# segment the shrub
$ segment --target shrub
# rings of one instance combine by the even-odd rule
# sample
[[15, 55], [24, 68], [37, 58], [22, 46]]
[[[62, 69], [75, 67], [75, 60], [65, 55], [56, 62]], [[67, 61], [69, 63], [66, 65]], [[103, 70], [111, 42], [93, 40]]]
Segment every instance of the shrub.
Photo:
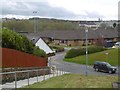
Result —
[[28, 38], [22, 35], [20, 35], [20, 34], [6, 28], [4, 28], [0, 30], [0, 32], [2, 35], [2, 47], [5, 48], [9, 48], [24, 52], [31, 54], [33, 54], [37, 56], [40, 56], [45, 57], [45, 52], [37, 47], [29, 40], [28, 39]]
[[15, 49], [20, 51], [32, 54], [33, 53], [34, 45], [32, 42], [27, 39], [28, 38], [22, 35], [20, 35], [20, 34], [8, 29], [4, 28], [0, 30], [2, 30], [2, 47], [7, 48]]
[[64, 51], [64, 48], [62, 47], [54, 46], [50, 46], [53, 50], [54, 48], [56, 52], [60, 52]]
[[[71, 58], [81, 55], [85, 55], [86, 53], [86, 48], [82, 48], [78, 49], [73, 49], [69, 50], [65, 56], [65, 58]], [[91, 46], [93, 47], [88, 47], [88, 54], [94, 53], [106, 50], [106, 48], [98, 46]]]
[[46, 52], [45, 54], [44, 50], [39, 49], [39, 47], [35, 46], [34, 49], [33, 55], [34, 53], [34, 55], [42, 57], [46, 57]]

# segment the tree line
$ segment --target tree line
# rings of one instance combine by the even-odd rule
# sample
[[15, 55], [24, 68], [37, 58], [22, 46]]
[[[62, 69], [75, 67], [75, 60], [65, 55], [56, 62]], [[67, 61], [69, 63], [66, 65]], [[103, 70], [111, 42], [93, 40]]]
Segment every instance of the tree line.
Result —
[[53, 19], [49, 20], [51, 19], [20, 19], [22, 20], [17, 20], [3, 21], [2, 23], [2, 27], [7, 27], [7, 28], [12, 30], [15, 31], [19, 32], [19, 31], [34, 32], [34, 28], [36, 28], [37, 32], [39, 32], [45, 30], [79, 30], [84, 28], [82, 27], [80, 27], [78, 23], [74, 23], [67, 21], [51, 20]]

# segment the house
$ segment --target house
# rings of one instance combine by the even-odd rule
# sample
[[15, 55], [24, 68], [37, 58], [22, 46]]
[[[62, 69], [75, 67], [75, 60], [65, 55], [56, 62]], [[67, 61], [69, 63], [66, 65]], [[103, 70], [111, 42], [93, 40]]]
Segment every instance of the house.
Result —
[[[43, 39], [46, 43], [52, 43], [58, 45], [74, 46], [81, 46], [85, 45], [86, 37], [86, 35], [85, 30], [68, 30], [70, 31], [66, 30], [68, 31], [62, 30], [60, 31], [56, 30], [52, 31], [54, 30], [50, 30], [48, 31], [42, 31], [38, 33], [31, 33], [27, 34], [28, 36], [33, 37], [34, 37], [33, 40], [38, 37]], [[106, 43], [106, 42], [110, 41], [115, 42], [119, 41], [118, 33], [117, 29], [99, 29], [101, 28], [94, 30], [88, 30], [88, 44], [92, 45], [95, 44], [100, 43], [105, 45]]]
[[41, 49], [42, 49], [47, 53], [45, 54], [50, 54], [55, 52], [41, 39], [43, 38], [39, 38], [37, 42], [34, 44], [37, 46]]
[[21, 33], [24, 35], [30, 40], [37, 46], [41, 49], [45, 51], [47, 55], [48, 54], [52, 54], [56, 52], [52, 50], [42, 38], [38, 35], [36, 34], [38, 33]]
[[[81, 46], [85, 45], [86, 35], [85, 31], [83, 30], [77, 31], [79, 30], [74, 31], [76, 30], [63, 31], [63, 30], [61, 31], [43, 31], [39, 33], [40, 37], [41, 37], [47, 42], [51, 42], [55, 44], [70, 46], [76, 46], [80, 45]], [[91, 44], [96, 44], [96, 41], [99, 42], [101, 41], [101, 43], [106, 44], [106, 42], [110, 41], [111, 40], [113, 42], [117, 42], [119, 38], [118, 36], [118, 32], [117, 29], [104, 29], [106, 30], [101, 29], [98, 29], [94, 30], [88, 30], [88, 43]]]

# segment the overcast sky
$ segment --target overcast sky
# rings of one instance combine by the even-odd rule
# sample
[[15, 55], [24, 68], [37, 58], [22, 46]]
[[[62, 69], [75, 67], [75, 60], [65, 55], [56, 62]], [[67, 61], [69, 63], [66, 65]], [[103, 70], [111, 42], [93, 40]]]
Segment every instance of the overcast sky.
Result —
[[[119, 0], [1, 0], [0, 7], [2, 11], [1, 15], [0, 13], [0, 18], [3, 17], [8, 17], [13, 18], [11, 17], [19, 18], [23, 18], [36, 17], [51, 18], [73, 20], [98, 20], [98, 18], [101, 18], [103, 20], [117, 20], [118, 18], [118, 4]], [[37, 13], [33, 13], [33, 11], [37, 11]]]

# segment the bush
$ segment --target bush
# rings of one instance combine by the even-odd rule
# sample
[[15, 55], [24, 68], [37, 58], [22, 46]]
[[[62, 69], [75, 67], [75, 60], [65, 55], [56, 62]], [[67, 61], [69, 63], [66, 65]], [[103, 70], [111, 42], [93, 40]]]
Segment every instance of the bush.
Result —
[[[72, 58], [78, 56], [87, 54], [86, 53], [86, 48], [82, 48], [78, 49], [73, 49], [69, 50], [65, 56], [65, 58]], [[88, 47], [88, 54], [94, 53], [106, 50], [106, 48], [95, 46], [93, 47]]]
[[44, 50], [38, 49], [40, 48], [36, 46], [35, 48], [34, 46], [34, 50], [33, 54], [37, 56], [44, 57], [46, 57], [46, 52], [45, 54]]
[[4, 28], [0, 30], [0, 34], [2, 34], [2, 47], [5, 48], [9, 48], [24, 52], [31, 54], [33, 54], [37, 56], [41, 56], [44, 57], [45, 56], [45, 52], [37, 47], [29, 40], [28, 39], [28, 38], [22, 35], [20, 35], [20, 34], [6, 28]]
[[15, 32], [11, 30], [4, 28], [2, 30], [1, 28], [2, 34], [2, 47], [7, 48], [9, 48], [17, 50], [28, 53], [32, 54], [33, 53], [34, 45], [32, 42], [27, 39], [28, 38]]
[[54, 48], [56, 52], [60, 52], [64, 51], [64, 48], [62, 47], [54, 46], [50, 46], [53, 50]]

